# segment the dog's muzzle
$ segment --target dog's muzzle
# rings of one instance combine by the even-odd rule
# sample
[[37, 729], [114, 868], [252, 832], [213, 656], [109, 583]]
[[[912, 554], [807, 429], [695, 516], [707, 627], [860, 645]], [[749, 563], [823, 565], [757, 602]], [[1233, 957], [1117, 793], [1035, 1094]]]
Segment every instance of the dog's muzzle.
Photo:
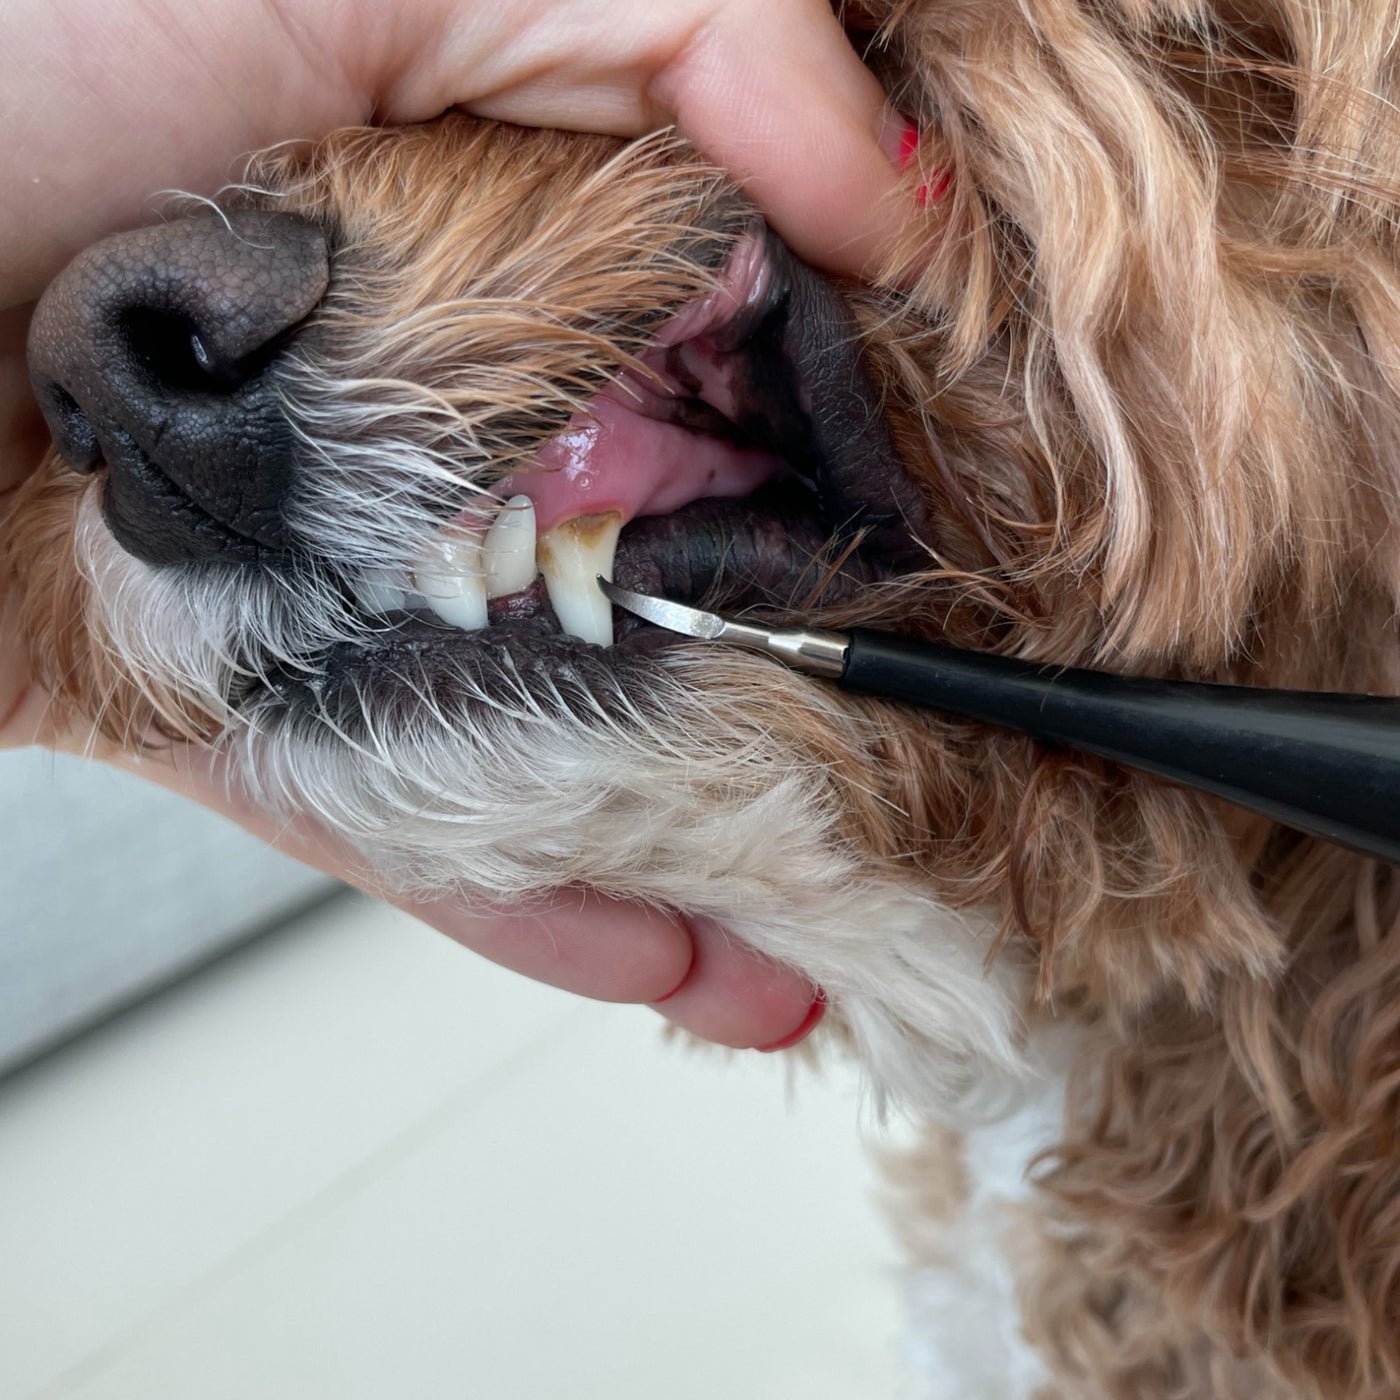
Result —
[[[103, 471], [100, 500], [109, 530], [122, 549], [153, 566], [203, 566], [245, 593], [273, 577], [278, 595], [307, 602], [296, 637], [254, 649], [240, 636], [231, 646], [240, 680], [222, 699], [245, 711], [265, 691], [326, 707], [342, 685], [353, 699], [373, 672], [378, 694], [411, 650], [415, 669], [567, 666], [578, 644], [656, 646], [626, 617], [615, 621], [594, 580], [601, 573], [642, 591], [736, 606], [792, 607], [799, 598], [830, 600], [920, 559], [923, 505], [896, 452], [851, 311], [839, 291], [799, 261], [753, 214], [738, 220], [721, 265], [695, 273], [711, 289], [680, 305], [658, 304], [638, 347], [618, 358], [580, 407], [577, 383], [560, 383], [555, 405], [523, 407], [502, 461], [485, 449], [425, 481], [398, 479], [396, 443], [342, 446], [316, 432], [354, 418], [394, 419], [379, 401], [352, 402], [332, 365], [357, 297], [368, 297], [356, 250], [310, 219], [258, 209], [193, 217], [95, 244], [55, 280], [36, 310], [29, 349], [34, 386], [61, 457], [77, 472]], [[417, 369], [429, 397], [439, 371], [482, 382], [487, 403], [494, 383], [466, 349]], [[530, 336], [551, 333], [550, 313], [526, 314], [515, 374], [529, 369]], [[372, 512], [359, 536], [350, 520], [367, 482]], [[470, 346], [472, 304], [462, 304], [464, 346]], [[371, 560], [352, 555], [369, 540]], [[606, 305], [592, 319], [618, 319]]]

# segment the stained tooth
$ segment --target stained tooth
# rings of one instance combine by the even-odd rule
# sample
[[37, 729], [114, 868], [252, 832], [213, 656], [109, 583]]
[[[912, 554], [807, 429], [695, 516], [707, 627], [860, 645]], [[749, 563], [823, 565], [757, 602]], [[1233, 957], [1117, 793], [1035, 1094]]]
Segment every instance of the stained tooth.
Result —
[[359, 606], [368, 613], [382, 616], [406, 608], [406, 592], [408, 580], [404, 572], [387, 570], [368, 571], [355, 581], [353, 588]]
[[622, 523], [617, 511], [576, 518], [554, 527], [539, 538], [537, 547], [540, 566], [552, 605], [564, 632], [586, 641], [605, 646], [612, 645], [612, 605], [596, 585], [598, 574], [611, 580], [616, 546]]
[[530, 585], [536, 574], [536, 521], [534, 505], [529, 495], [515, 495], [506, 502], [486, 536], [483, 547], [486, 596], [493, 599], [520, 592]]
[[424, 597], [431, 611], [449, 625], [468, 631], [486, 627], [488, 619], [486, 585], [482, 570], [482, 547], [478, 539], [444, 530], [425, 547], [414, 570], [414, 586]]

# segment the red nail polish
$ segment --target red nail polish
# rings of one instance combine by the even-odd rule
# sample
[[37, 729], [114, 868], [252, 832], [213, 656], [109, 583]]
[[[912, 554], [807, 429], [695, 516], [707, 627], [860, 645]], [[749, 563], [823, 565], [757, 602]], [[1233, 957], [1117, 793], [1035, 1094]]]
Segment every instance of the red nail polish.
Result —
[[940, 200], [947, 192], [951, 184], [951, 172], [946, 169], [937, 174], [933, 180], [920, 186], [916, 192], [915, 197], [918, 204], [922, 207]]
[[902, 172], [907, 169], [915, 157], [921, 138], [921, 133], [917, 125], [912, 122], [908, 122], [901, 134], [898, 149], [897, 168]]
[[821, 1021], [827, 1009], [827, 999], [824, 990], [819, 988], [805, 1017], [795, 1030], [779, 1041], [769, 1045], [756, 1047], [759, 1053], [773, 1053], [793, 1047], [805, 1038]]
[[669, 1001], [677, 995], [688, 983], [690, 974], [688, 970], [684, 978], [669, 992], [663, 996], [654, 1000], [650, 1005], [657, 1006]]
[[654, 1000], [650, 1005], [657, 1006], [670, 1000], [683, 990], [688, 983], [695, 968], [696, 955], [692, 944], [692, 954], [691, 959], [682, 978], [667, 994]]

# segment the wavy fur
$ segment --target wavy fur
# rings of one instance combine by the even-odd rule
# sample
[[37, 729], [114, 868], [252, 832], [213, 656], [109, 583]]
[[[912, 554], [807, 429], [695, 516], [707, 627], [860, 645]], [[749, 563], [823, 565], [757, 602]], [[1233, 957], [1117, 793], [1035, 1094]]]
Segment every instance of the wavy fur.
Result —
[[[405, 885], [471, 884], [502, 896], [572, 880], [709, 914], [833, 987], [858, 1045], [884, 1084], [915, 1103], [957, 1104], [1027, 1072], [1023, 1018], [1081, 1028], [1062, 1129], [1015, 1214], [1021, 1327], [1064, 1397], [1389, 1397], [1400, 1393], [1400, 889], [1396, 873], [1155, 781], [968, 725], [819, 693], [750, 659], [702, 668], [681, 650], [630, 690], [515, 676], [489, 721], [416, 675], [423, 705], [401, 721], [291, 729], [270, 703], [234, 735], [255, 781], [349, 830]], [[847, 18], [924, 136], [909, 182], [947, 184], [942, 198], [911, 212], [887, 285], [848, 289], [899, 447], [936, 520], [926, 568], [871, 590], [826, 620], [891, 624], [958, 643], [1046, 661], [1279, 686], [1400, 692], [1400, 264], [1395, 3], [865, 0]], [[448, 121], [405, 133], [342, 133], [315, 150], [276, 152], [231, 200], [270, 200], [332, 220], [347, 235], [344, 271], [290, 410], [309, 447], [297, 528], [340, 567], [364, 568], [413, 539], [446, 491], [483, 487], [602, 383], [625, 374], [658, 314], [704, 291], [715, 245], [733, 235], [734, 192], [674, 142], [617, 143]], [[358, 627], [326, 588], [289, 607], [269, 580], [155, 577], [109, 555], [77, 483], [50, 464], [21, 495], [5, 536], [37, 662], [62, 702], [132, 743], [155, 729], [216, 735], [238, 683]], [[501, 747], [539, 755], [537, 782], [500, 771]]]

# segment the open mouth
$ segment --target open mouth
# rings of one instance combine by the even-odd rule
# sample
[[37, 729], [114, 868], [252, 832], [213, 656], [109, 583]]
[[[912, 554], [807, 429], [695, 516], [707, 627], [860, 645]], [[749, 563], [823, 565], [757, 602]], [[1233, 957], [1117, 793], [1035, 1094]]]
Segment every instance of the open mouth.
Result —
[[416, 557], [355, 584], [357, 609], [382, 621], [364, 643], [341, 644], [327, 660], [330, 675], [343, 678], [395, 650], [463, 656], [480, 648], [508, 647], [515, 660], [559, 655], [562, 647], [634, 649], [660, 640], [612, 608], [595, 583], [600, 575], [641, 591], [731, 611], [763, 607], [791, 614], [839, 601], [874, 578], [887, 576], [918, 557], [922, 503], [897, 457], [850, 312], [834, 290], [760, 224], [734, 246], [717, 289], [664, 322], [634, 369], [607, 388], [529, 459], [494, 486], [495, 499], [464, 509], [427, 540]]

